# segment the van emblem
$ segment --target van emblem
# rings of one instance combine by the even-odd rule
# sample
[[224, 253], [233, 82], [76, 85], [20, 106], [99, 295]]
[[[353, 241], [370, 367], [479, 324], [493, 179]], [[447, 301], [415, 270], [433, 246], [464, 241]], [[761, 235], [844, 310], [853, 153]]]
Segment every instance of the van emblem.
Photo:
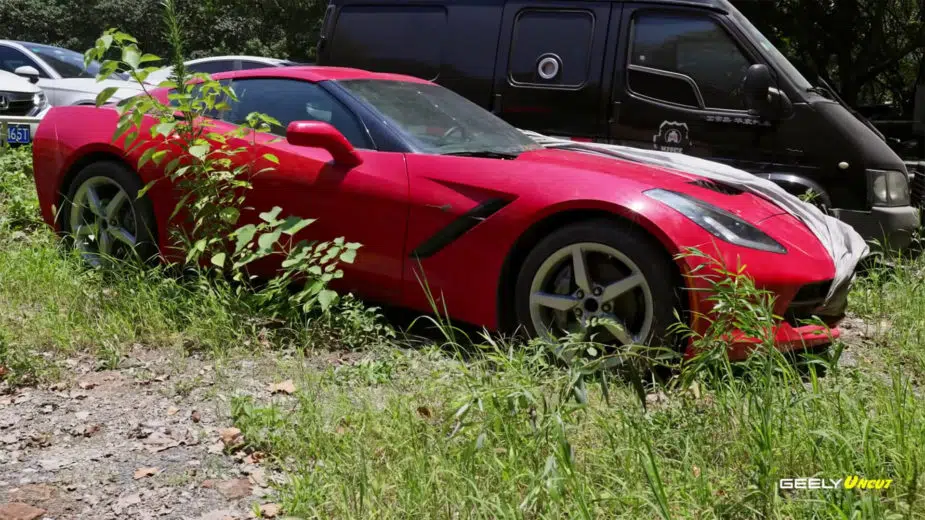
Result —
[[4, 111], [8, 109], [10, 104], [9, 100], [6, 96], [2, 95], [0, 95], [0, 111]]
[[653, 138], [654, 148], [659, 151], [682, 153], [689, 145], [689, 132], [687, 124], [683, 122], [669, 121], [663, 121], [659, 127], [658, 133]]

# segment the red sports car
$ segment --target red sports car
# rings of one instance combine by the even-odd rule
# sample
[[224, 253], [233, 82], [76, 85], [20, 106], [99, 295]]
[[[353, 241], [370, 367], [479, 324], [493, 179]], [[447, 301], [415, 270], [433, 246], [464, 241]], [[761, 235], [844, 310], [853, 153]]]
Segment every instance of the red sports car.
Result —
[[[245, 71], [216, 75], [231, 82], [239, 100], [219, 116], [218, 130], [230, 130], [254, 111], [279, 119], [281, 126], [258, 138], [245, 161], [273, 153], [280, 165], [256, 176], [248, 203], [259, 212], [280, 205], [286, 213], [319, 220], [302, 232], [312, 239], [343, 237], [364, 244], [337, 287], [371, 300], [427, 312], [432, 310], [415, 271], [423, 271], [430, 288], [457, 321], [504, 330], [520, 324], [533, 334], [557, 333], [586, 325], [590, 317], [605, 316], [625, 325], [611, 329], [609, 340], [624, 344], [651, 341], [672, 323], [674, 310], [704, 312], [710, 308], [707, 292], [682, 290], [703, 282], [682, 276], [700, 262], [694, 259], [672, 259], [686, 247], [697, 246], [733, 265], [744, 263], [757, 284], [777, 293], [776, 312], [788, 318], [778, 327], [777, 338], [781, 350], [826, 346], [838, 332], [797, 322], [812, 313], [829, 290], [836, 269], [830, 256], [807, 226], [766, 199], [682, 173], [578, 152], [543, 148], [518, 130], [446, 88], [416, 78], [342, 68], [296, 67]], [[111, 107], [60, 107], [52, 109], [38, 128], [34, 142], [35, 178], [44, 219], [58, 230], [73, 234], [84, 254], [116, 254], [125, 247], [167, 249], [165, 226], [177, 200], [170, 183], [158, 183], [139, 200], [136, 192], [164, 172], [151, 162], [137, 169], [140, 152], [128, 155], [112, 140], [119, 114]], [[732, 354], [740, 356], [750, 340], [740, 336]], [[843, 309], [830, 310], [829, 323], [837, 323]], [[166, 101], [167, 89], [152, 94]]]

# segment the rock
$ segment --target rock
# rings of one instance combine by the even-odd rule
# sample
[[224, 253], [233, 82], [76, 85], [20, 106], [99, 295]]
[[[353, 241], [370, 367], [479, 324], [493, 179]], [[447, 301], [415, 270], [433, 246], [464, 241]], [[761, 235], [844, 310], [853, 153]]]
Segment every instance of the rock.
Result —
[[167, 415], [170, 416], [176, 415], [179, 411], [179, 408], [172, 406], [170, 407], [169, 407], [167, 411]]
[[134, 493], [120, 498], [113, 504], [112, 509], [117, 515], [121, 515], [126, 509], [134, 505], [141, 503], [141, 495], [138, 493]]
[[265, 471], [261, 468], [254, 468], [247, 473], [249, 478], [250, 482], [257, 486], [266, 487], [267, 483], [266, 475]]
[[142, 442], [146, 450], [152, 453], [160, 452], [180, 445], [180, 442], [173, 438], [167, 435], [157, 431], [155, 431], [145, 438]]
[[216, 482], [215, 487], [220, 494], [229, 500], [234, 500], [250, 496], [252, 489], [250, 481], [245, 479], [233, 479], [231, 480]]
[[0, 505], [0, 520], [36, 520], [45, 514], [45, 510], [31, 506], [27, 504], [15, 502]]
[[29, 484], [9, 491], [8, 495], [9, 501], [33, 504], [52, 499], [56, 493], [56, 489], [47, 485], [37, 484]]
[[225, 447], [229, 449], [233, 448], [242, 443], [243, 443], [243, 438], [239, 429], [233, 427], [231, 428], [226, 428], [219, 431], [220, 438]]
[[268, 503], [260, 506], [260, 512], [262, 517], [267, 518], [275, 518], [283, 511], [280, 505], [273, 503]]
[[160, 469], [155, 467], [143, 467], [135, 470], [133, 477], [133, 479], [137, 480], [148, 477], [153, 476], [160, 473]]
[[39, 461], [39, 465], [46, 471], [56, 471], [62, 468], [73, 464], [73, 461], [68, 461], [60, 457], [55, 457], [53, 458], [43, 459]]
[[194, 423], [198, 423], [201, 421], [201, 417], [199, 412], [195, 410], [191, 412], [190, 418]]
[[75, 417], [80, 421], [84, 421], [88, 419], [90, 415], [90, 411], [80, 411], [75, 413]]
[[198, 520], [236, 520], [237, 518], [234, 511], [229, 509], [223, 510], [217, 510], [206, 513], [201, 516]]
[[269, 385], [269, 391], [273, 394], [279, 393], [292, 394], [296, 391], [295, 385], [291, 379], [278, 383]]

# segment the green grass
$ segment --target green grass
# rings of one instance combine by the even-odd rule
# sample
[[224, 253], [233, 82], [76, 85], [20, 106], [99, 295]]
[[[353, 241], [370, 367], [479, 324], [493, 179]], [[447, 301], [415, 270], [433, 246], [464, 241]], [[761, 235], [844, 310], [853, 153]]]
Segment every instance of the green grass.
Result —
[[[718, 329], [699, 341], [712, 351], [665, 383], [646, 382], [647, 397], [639, 395], [639, 386], [575, 361], [565, 365], [552, 363], [547, 346], [514, 344], [490, 338], [458, 339], [411, 348], [393, 337], [372, 312], [350, 300], [329, 316], [282, 323], [270, 319], [224, 284], [193, 276], [180, 279], [162, 271], [123, 266], [108, 272], [88, 269], [38, 223], [26, 150], [0, 157], [0, 361], [5, 385], [32, 384], [57, 377], [56, 364], [74, 353], [95, 355], [101, 368], [117, 367], [124, 352], [135, 344], [184, 352], [199, 350], [221, 356], [231, 351], [293, 351], [298, 393], [261, 402], [241, 395], [232, 402], [232, 420], [243, 431], [250, 450], [261, 450], [289, 479], [277, 489], [287, 514], [311, 518], [925, 518], [922, 472], [925, 461], [925, 409], [919, 384], [925, 372], [925, 259], [901, 260], [896, 267], [879, 266], [859, 280], [851, 296], [851, 309], [870, 325], [861, 343], [856, 333], [845, 350], [859, 361], [855, 366], [831, 367], [826, 378], [801, 378], [781, 356], [761, 353], [742, 366], [730, 367], [719, 353]], [[768, 311], [762, 295], [744, 279], [719, 286], [734, 319], [760, 336]], [[777, 479], [791, 477], [845, 478], [850, 475], [894, 479], [889, 488], [877, 490], [778, 491]], [[320, 368], [311, 353], [315, 348], [358, 349], [356, 360], [341, 366]]]

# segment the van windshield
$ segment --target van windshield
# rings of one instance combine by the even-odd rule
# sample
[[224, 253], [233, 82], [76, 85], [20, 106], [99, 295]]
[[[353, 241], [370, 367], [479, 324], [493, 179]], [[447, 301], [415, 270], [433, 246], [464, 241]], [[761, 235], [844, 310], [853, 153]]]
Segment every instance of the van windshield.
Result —
[[405, 134], [422, 153], [449, 155], [499, 156], [515, 156], [526, 151], [541, 148], [538, 144], [517, 129], [465, 98], [445, 88], [432, 84], [411, 82], [362, 79], [337, 81], [348, 91], [378, 111], [394, 126]]
[[725, 6], [734, 20], [763, 48], [777, 70], [792, 79], [795, 83], [797, 88], [805, 91], [811, 89], [812, 85], [790, 62], [744, 15], [728, 2], [725, 2]]

